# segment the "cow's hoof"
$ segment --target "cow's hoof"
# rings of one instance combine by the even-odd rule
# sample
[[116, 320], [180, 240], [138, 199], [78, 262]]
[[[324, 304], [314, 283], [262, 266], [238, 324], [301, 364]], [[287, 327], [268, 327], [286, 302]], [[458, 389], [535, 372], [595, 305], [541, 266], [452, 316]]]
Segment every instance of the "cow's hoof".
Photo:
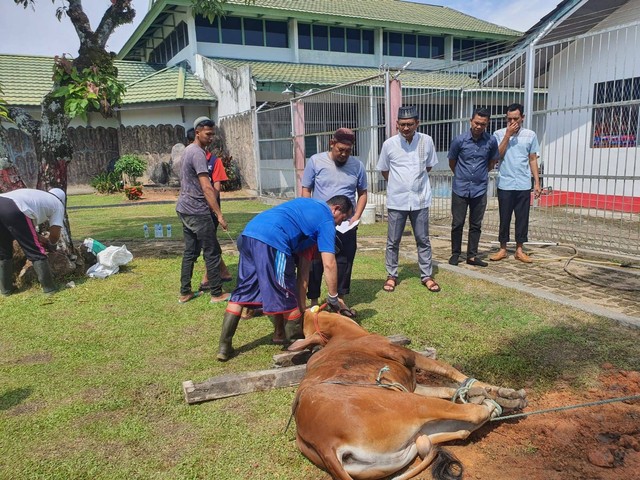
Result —
[[491, 399], [487, 398], [481, 403], [484, 405], [490, 408], [490, 418], [493, 419], [501, 416], [502, 414], [502, 407], [495, 401]]

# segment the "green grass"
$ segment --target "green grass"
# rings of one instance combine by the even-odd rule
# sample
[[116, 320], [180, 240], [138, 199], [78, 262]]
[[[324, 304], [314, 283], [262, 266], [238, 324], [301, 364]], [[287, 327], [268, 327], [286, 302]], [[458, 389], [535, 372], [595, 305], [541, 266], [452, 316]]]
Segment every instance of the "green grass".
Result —
[[[323, 475], [300, 455], [295, 446], [295, 426], [285, 432], [295, 388], [282, 389], [189, 406], [183, 400], [181, 385], [184, 380], [202, 381], [216, 375], [269, 368], [277, 348], [269, 344], [272, 326], [265, 317], [242, 322], [234, 340], [242, 355], [223, 365], [214, 360], [224, 305], [211, 305], [203, 297], [183, 305], [177, 304], [180, 254], [166, 253], [137, 257], [118, 274], [103, 280], [75, 278], [76, 286], [46, 298], [36, 287], [0, 300], [0, 478], [77, 479], [293, 479], [320, 479]], [[625, 370], [640, 368], [639, 332], [588, 314], [540, 300], [505, 288], [441, 270], [437, 277], [444, 291], [430, 295], [419, 283], [417, 265], [402, 263], [399, 288], [391, 295], [380, 290], [385, 275], [383, 252], [366, 252], [356, 258], [350, 303], [357, 309], [364, 328], [383, 334], [403, 333], [412, 339], [412, 348], [436, 347], [439, 358], [482, 380], [518, 388], [527, 387], [533, 398], [562, 382], [576, 388], [596, 385], [601, 366], [605, 361]], [[111, 243], [142, 242], [142, 223], [173, 223], [176, 240], [181, 237], [173, 205], [135, 205], [119, 207], [69, 210], [75, 241], [88, 236]], [[234, 239], [253, 215], [267, 207], [256, 202], [238, 201], [223, 204]], [[70, 205], [93, 204], [94, 196], [71, 196]], [[360, 235], [380, 235], [377, 225], [360, 228]], [[237, 267], [237, 256], [224, 257], [233, 272]], [[98, 197], [106, 206], [110, 197]]]

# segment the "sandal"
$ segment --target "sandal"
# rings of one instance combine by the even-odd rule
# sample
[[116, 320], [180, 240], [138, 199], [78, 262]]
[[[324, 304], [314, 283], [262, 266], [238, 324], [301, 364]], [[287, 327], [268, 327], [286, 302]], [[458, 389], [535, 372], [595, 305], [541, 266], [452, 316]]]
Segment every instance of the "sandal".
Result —
[[341, 315], [351, 319], [355, 319], [357, 314], [356, 310], [351, 308], [342, 308], [344, 309], [340, 309], [338, 313]]
[[202, 295], [202, 292], [198, 291], [185, 295], [180, 297], [179, 296], [178, 302], [179, 304], [183, 304], [188, 302]]
[[392, 276], [388, 276], [383, 286], [383, 290], [387, 292], [393, 292], [395, 289], [397, 285], [397, 277]]
[[263, 315], [263, 311], [261, 307], [257, 307], [259, 308], [245, 308], [245, 312], [240, 317], [244, 320], [250, 319], [258, 316], [262, 316]]
[[441, 291], [441, 287], [437, 284], [433, 278], [429, 277], [428, 277], [421, 281], [421, 282], [429, 291], [434, 293], [439, 292]]

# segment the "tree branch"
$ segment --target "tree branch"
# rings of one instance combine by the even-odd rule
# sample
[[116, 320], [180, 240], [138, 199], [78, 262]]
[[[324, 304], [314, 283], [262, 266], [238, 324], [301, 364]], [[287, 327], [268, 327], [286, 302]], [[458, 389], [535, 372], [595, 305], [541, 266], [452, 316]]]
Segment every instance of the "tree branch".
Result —
[[136, 13], [131, 4], [131, 0], [112, 0], [112, 5], [106, 10], [96, 31], [96, 40], [102, 48], [104, 48], [108, 39], [116, 28], [121, 25], [131, 23], [134, 18]]
[[72, 23], [78, 36], [81, 45], [85, 43], [94, 33], [91, 28], [89, 19], [83, 9], [81, 0], [67, 0], [69, 4], [68, 8], [66, 10], [67, 15]]

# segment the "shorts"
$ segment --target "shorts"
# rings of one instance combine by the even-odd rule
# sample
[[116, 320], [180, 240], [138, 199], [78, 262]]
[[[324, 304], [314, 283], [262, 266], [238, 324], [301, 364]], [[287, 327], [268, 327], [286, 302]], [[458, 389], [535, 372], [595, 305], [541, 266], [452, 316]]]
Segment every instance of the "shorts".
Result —
[[237, 285], [230, 298], [230, 302], [252, 307], [262, 307], [264, 314], [286, 314], [298, 309], [295, 257], [289, 256], [258, 240], [243, 235], [238, 238], [238, 249], [240, 254]]

